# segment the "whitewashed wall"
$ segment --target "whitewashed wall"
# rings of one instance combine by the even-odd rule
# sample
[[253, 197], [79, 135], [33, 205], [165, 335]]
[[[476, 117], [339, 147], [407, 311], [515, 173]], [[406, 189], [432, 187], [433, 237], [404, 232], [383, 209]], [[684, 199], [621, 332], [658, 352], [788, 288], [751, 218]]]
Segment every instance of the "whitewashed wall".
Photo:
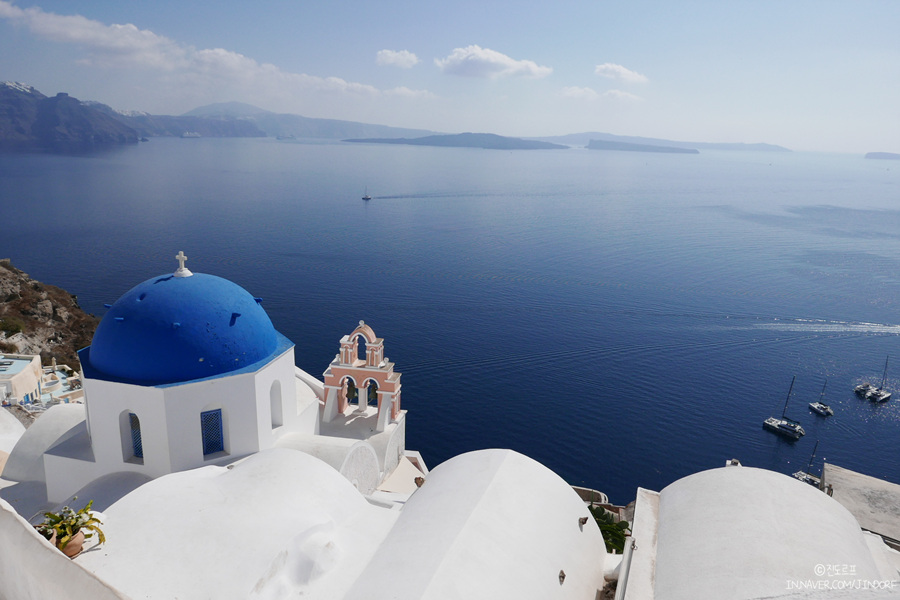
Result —
[[125, 596], [68, 558], [39, 535], [30, 524], [17, 514], [10, 504], [0, 499], [0, 554], [0, 600], [47, 600], [52, 599], [83, 600], [127, 600]]

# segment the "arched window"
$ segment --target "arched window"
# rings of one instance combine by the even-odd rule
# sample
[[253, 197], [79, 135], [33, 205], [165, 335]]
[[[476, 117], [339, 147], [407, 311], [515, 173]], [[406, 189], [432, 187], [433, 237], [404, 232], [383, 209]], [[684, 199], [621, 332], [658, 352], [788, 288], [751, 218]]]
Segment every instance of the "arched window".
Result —
[[378, 406], [378, 386], [376, 382], [372, 379], [367, 387], [367, 405], [372, 406]]
[[365, 337], [361, 335], [356, 335], [357, 351], [357, 359], [363, 361], [364, 363], [367, 362], [367, 341]]
[[120, 425], [123, 459], [126, 462], [143, 464], [144, 453], [143, 452], [142, 433], [140, 419], [136, 414], [126, 410], [121, 413], [119, 419]]
[[133, 413], [129, 413], [129, 420], [133, 454], [137, 458], [143, 458], [142, 442], [140, 421], [137, 415]]
[[224, 451], [224, 432], [222, 414], [222, 409], [215, 409], [201, 412], [200, 417], [201, 432], [203, 445], [203, 451], [204, 457]]
[[353, 379], [348, 377], [346, 380], [346, 395], [347, 403], [351, 405], [354, 404], [359, 405], [359, 396], [357, 388]]
[[276, 380], [273, 383], [270, 389], [270, 399], [271, 425], [273, 429], [282, 426], [284, 423], [283, 415], [284, 411], [283, 406], [281, 390], [281, 382]]

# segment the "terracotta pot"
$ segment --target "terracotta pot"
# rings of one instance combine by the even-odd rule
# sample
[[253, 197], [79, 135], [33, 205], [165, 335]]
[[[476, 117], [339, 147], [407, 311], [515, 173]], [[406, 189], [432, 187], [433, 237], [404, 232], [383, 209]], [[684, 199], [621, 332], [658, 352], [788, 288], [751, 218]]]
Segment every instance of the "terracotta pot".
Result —
[[68, 542], [65, 547], [60, 549], [66, 556], [73, 558], [82, 551], [83, 544], [85, 539], [83, 531], [78, 531]]

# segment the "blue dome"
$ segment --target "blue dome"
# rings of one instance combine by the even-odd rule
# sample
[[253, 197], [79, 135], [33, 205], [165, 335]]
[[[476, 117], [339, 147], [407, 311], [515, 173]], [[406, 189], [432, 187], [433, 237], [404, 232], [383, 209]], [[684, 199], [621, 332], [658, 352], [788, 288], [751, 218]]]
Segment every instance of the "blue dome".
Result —
[[278, 337], [269, 317], [256, 300], [243, 288], [225, 279], [207, 274], [194, 274], [186, 277], [167, 275], [150, 279], [136, 286], [126, 293], [111, 307], [98, 326], [89, 351], [89, 362], [93, 368], [110, 377], [136, 383], [174, 383], [225, 374], [245, 367], [271, 355], [278, 347]]

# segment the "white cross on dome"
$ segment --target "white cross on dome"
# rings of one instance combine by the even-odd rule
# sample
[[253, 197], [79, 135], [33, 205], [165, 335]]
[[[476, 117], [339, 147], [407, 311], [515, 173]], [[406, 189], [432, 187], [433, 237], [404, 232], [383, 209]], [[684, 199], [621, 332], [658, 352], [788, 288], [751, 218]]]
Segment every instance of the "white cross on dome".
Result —
[[187, 277], [193, 275], [191, 271], [185, 267], [185, 263], [187, 258], [183, 251], [179, 251], [178, 255], [175, 256], [175, 259], [179, 262], [179, 266], [173, 275], [176, 277]]

